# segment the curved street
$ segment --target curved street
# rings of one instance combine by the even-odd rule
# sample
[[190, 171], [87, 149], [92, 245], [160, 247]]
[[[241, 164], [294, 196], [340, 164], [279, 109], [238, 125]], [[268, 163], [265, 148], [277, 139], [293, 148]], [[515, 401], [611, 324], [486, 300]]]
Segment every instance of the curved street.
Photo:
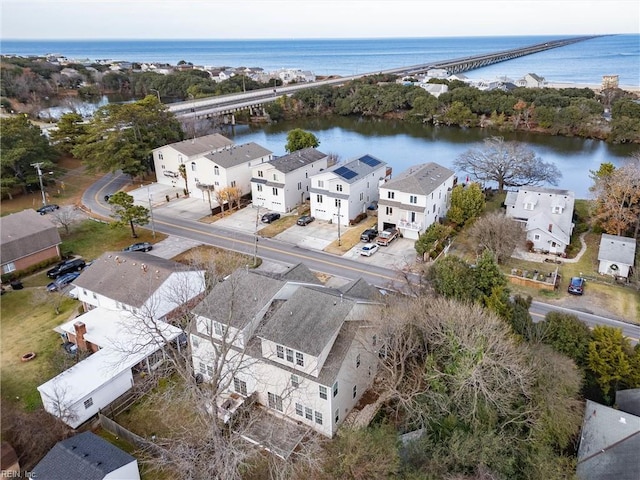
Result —
[[[292, 265], [303, 262], [313, 271], [331, 276], [350, 280], [360, 278], [379, 288], [409, 293], [412, 288], [419, 287], [421, 280], [419, 275], [412, 273], [361, 262], [322, 251], [303, 248], [274, 239], [260, 237], [257, 243], [257, 253], [261, 258], [283, 264]], [[152, 212], [154, 230], [167, 235], [176, 236], [202, 243], [250, 255], [256, 252], [256, 236], [250, 234], [178, 216], [169, 208], [155, 207]], [[530, 312], [534, 321], [541, 321], [550, 310], [573, 314], [589, 326], [604, 325], [622, 329], [623, 333], [635, 344], [640, 340], [640, 326], [625, 322], [621, 319], [610, 318], [539, 302], [533, 301]], [[96, 218], [109, 219], [110, 209], [104, 201], [104, 196], [117, 191], [130, 183], [129, 177], [122, 174], [107, 174], [89, 187], [83, 194], [82, 202], [86, 210]]]

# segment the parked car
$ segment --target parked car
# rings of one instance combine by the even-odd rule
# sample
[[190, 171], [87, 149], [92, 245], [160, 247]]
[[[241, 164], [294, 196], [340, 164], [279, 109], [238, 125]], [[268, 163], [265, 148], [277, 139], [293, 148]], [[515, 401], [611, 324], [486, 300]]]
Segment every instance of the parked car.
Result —
[[576, 295], [583, 295], [584, 291], [585, 279], [580, 277], [572, 277], [568, 289], [568, 293]]
[[368, 257], [372, 255], [376, 252], [378, 251], [379, 247], [376, 243], [373, 243], [365, 245], [359, 249], [360, 255], [364, 256], [368, 256]]
[[261, 221], [264, 223], [271, 223], [276, 220], [280, 219], [280, 213], [271, 212], [267, 213], [262, 216]]
[[112, 194], [108, 194], [104, 196], [104, 201], [108, 203], [110, 199], [113, 195]]
[[62, 275], [52, 282], [47, 285], [47, 290], [51, 292], [60, 290], [67, 285], [77, 278], [80, 274], [80, 272], [71, 272]]
[[153, 245], [148, 242], [139, 242], [131, 245], [123, 249], [123, 251], [128, 252], [134, 252], [138, 251], [147, 252], [153, 249]]
[[49, 213], [59, 209], [59, 206], [55, 204], [49, 204], [43, 206], [38, 209], [37, 208], [37, 212], [41, 215], [45, 215], [47, 213]]
[[378, 230], [373, 228], [366, 230], [362, 232], [360, 239], [364, 242], [370, 242], [375, 239], [378, 235]]
[[399, 233], [397, 229], [393, 228], [389, 228], [382, 231], [375, 241], [378, 245], [387, 247], [392, 241], [398, 237]]
[[81, 271], [86, 265], [85, 259], [80, 258], [76, 258], [61, 262], [51, 269], [47, 271], [47, 277], [55, 279], [64, 274], [76, 271]]
[[308, 215], [303, 215], [297, 219], [297, 225], [301, 226], [305, 226], [314, 221], [315, 217]]

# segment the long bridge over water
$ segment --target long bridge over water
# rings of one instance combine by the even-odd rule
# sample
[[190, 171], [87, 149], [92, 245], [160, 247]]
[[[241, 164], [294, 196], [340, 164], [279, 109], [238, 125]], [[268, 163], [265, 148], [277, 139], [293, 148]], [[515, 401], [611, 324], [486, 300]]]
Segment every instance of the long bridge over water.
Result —
[[356, 79], [375, 74], [417, 75], [433, 69], [440, 69], [445, 70], [450, 74], [459, 73], [475, 69], [556, 48], [591, 39], [598, 36], [582, 36], [546, 42], [509, 50], [492, 53], [403, 67], [308, 83], [256, 90], [244, 93], [219, 96], [180, 102], [169, 105], [168, 109], [178, 117], [208, 118], [232, 113], [243, 109], [260, 108], [266, 103], [274, 101], [281, 96], [291, 94], [297, 91], [327, 85], [338, 85]]

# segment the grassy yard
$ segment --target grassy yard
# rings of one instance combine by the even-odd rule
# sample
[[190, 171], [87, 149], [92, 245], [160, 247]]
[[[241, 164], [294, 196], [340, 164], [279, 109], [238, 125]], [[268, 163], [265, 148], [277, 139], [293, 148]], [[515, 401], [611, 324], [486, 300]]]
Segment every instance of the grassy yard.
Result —
[[348, 251], [360, 242], [360, 236], [364, 230], [371, 228], [376, 228], [377, 224], [377, 217], [368, 217], [356, 226], [344, 227], [344, 231], [340, 234], [340, 243], [337, 239], [325, 247], [324, 251], [338, 255], [342, 255]]

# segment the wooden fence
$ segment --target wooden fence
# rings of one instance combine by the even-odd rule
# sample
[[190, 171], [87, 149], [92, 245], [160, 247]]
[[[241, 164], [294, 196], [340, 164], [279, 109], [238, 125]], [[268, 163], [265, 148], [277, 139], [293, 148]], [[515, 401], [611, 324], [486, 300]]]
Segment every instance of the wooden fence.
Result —
[[167, 452], [161, 447], [152, 442], [147, 440], [140, 436], [130, 431], [113, 420], [100, 413], [99, 416], [99, 422], [101, 427], [105, 430], [135, 446], [137, 448], [148, 452], [155, 456], [159, 457], [166, 456]]

